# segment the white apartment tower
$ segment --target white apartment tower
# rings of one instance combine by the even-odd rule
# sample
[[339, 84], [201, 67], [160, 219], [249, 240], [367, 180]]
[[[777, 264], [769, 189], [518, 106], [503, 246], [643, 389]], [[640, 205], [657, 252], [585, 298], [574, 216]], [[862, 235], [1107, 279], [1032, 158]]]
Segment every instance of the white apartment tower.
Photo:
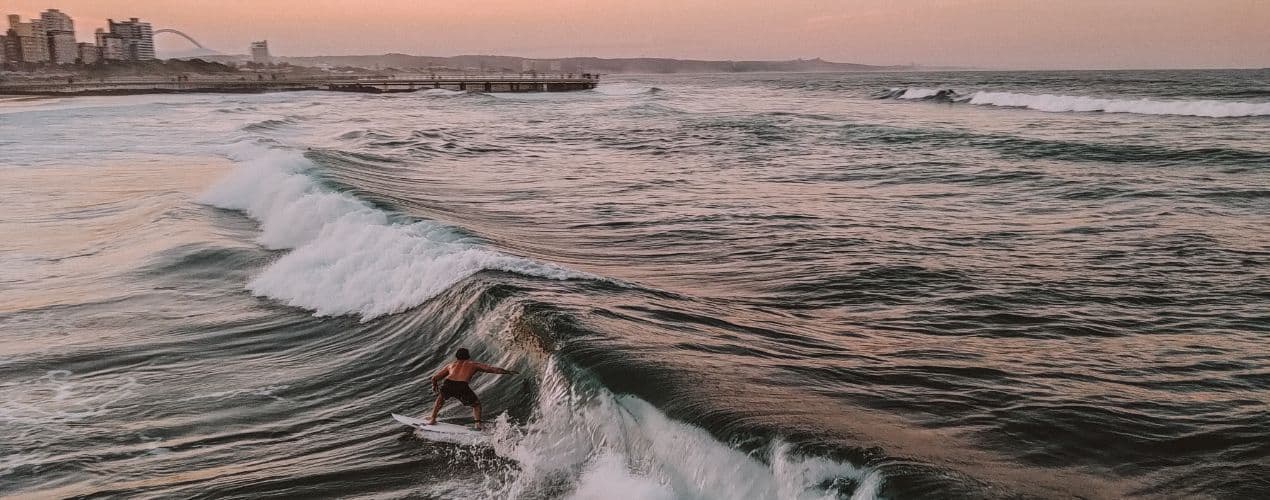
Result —
[[260, 64], [267, 64], [271, 63], [271, 56], [269, 52], [267, 40], [262, 41], [252, 42], [250, 45], [250, 51], [253, 62]]
[[151, 25], [136, 18], [130, 18], [130, 20], [117, 22], [112, 19], [108, 19], [108, 26], [111, 35], [119, 36], [123, 46], [123, 59], [139, 61], [151, 60], [156, 59]]

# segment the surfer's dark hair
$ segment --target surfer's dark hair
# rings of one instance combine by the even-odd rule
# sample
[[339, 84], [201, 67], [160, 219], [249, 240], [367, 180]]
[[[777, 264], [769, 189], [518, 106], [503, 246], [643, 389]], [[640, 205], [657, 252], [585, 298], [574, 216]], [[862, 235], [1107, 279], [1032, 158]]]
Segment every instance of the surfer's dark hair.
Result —
[[455, 354], [455, 358], [459, 360], [465, 360], [470, 359], [470, 354], [467, 348], [459, 348]]

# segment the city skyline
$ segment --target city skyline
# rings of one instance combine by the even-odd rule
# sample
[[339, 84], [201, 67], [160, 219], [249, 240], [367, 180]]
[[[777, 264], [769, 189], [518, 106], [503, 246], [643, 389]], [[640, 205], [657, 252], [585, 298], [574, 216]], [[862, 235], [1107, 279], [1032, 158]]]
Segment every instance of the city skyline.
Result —
[[106, 18], [107, 28], [96, 28], [92, 33], [92, 42], [79, 42], [73, 16], [56, 8], [50, 8], [24, 22], [20, 14], [9, 13], [5, 15], [7, 26], [0, 34], [0, 64], [56, 65], [91, 64], [101, 61], [148, 61], [156, 59], [152, 26], [136, 17], [121, 21]]
[[[527, 5], [487, 0], [423, 8], [412, 2], [382, 0], [359, 3], [356, 11], [334, 0], [253, 2], [230, 0], [208, 7], [190, 2], [131, 1], [116, 2], [12, 0], [6, 10], [28, 16], [53, 7], [81, 20], [76, 26], [77, 38], [85, 41], [108, 18], [141, 17], [159, 28], [177, 29], [226, 54], [246, 54], [251, 42], [268, 39], [275, 56], [295, 56], [403, 53], [426, 55], [491, 54], [544, 58], [579, 56], [614, 57], [657, 57], [725, 60], [821, 58], [834, 61], [886, 65], [908, 64], [1013, 69], [1183, 68], [1270, 67], [1270, 3], [1253, 0], [1218, 0], [1219, 6], [1178, 0], [1068, 1], [941, 0], [900, 2], [861, 0], [835, 3], [795, 0], [778, 6], [749, 0], [730, 3], [726, 10], [711, 2], [581, 2], [554, 0]], [[186, 52], [193, 47], [175, 35], [155, 39], [161, 55]]]

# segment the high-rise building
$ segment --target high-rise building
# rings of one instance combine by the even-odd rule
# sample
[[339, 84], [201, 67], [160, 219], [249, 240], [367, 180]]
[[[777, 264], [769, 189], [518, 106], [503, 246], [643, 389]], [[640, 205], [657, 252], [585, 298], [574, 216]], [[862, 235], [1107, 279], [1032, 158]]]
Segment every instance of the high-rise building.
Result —
[[82, 42], [77, 44], [79, 53], [79, 61], [84, 64], [92, 64], [98, 62], [101, 58], [100, 49], [92, 43]]
[[29, 63], [41, 63], [50, 61], [48, 40], [42, 20], [32, 20], [23, 24], [18, 15], [8, 15], [11, 35], [17, 38], [19, 61]]
[[80, 57], [75, 37], [73, 20], [70, 16], [56, 9], [49, 9], [41, 14], [40, 21], [44, 28], [49, 49], [49, 60], [57, 64], [72, 64]]
[[8, 63], [7, 36], [5, 35], [0, 35], [0, 67]]
[[57, 64], [74, 64], [79, 57], [79, 50], [73, 32], [59, 31], [48, 33], [48, 41], [50, 52], [50, 60]]
[[104, 29], [98, 28], [95, 33], [97, 47], [100, 52], [100, 56], [101, 60], [113, 61], [124, 60], [125, 56], [124, 41], [119, 35], [107, 32]]
[[5, 33], [2, 45], [0, 45], [0, 51], [3, 52], [6, 63], [21, 63], [22, 61], [20, 44], [14, 29], [8, 29]]
[[271, 56], [269, 52], [267, 39], [264, 41], [258, 41], [250, 43], [250, 51], [253, 62], [261, 64], [267, 64], [271, 63]]
[[46, 30], [50, 32], [59, 31], [63, 31], [74, 32], [74, 26], [72, 18], [68, 15], [56, 9], [49, 9], [41, 14], [41, 19]]
[[123, 37], [119, 37], [118, 34], [108, 33], [102, 28], [97, 28], [97, 47], [98, 51], [102, 52], [102, 61], [124, 61]]
[[137, 18], [130, 18], [130, 20], [118, 22], [108, 18], [108, 24], [110, 33], [119, 37], [123, 44], [124, 59], [140, 61], [152, 60], [156, 58], [155, 54], [152, 29], [150, 23], [142, 22]]

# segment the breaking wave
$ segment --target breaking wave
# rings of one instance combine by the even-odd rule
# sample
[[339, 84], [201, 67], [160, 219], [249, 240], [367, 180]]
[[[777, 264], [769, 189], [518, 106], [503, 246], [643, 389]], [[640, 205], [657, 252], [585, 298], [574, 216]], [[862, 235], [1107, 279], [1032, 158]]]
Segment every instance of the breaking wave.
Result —
[[891, 88], [878, 97], [884, 99], [923, 100], [929, 100], [952, 101], [958, 97], [955, 91], [948, 89], [918, 88]]
[[1214, 100], [1176, 100], [1116, 99], [1048, 94], [1033, 94], [1006, 92], [979, 91], [968, 95], [962, 95], [951, 89], [917, 88], [890, 88], [878, 97], [883, 99], [924, 100], [963, 103], [975, 105], [1022, 108], [1046, 112], [1092, 112], [1209, 117], [1218, 118], [1264, 116], [1270, 116], [1270, 102], [1249, 102]]
[[[750, 454], [723, 444], [702, 428], [674, 421], [642, 399], [629, 395], [615, 395], [606, 389], [586, 383], [588, 375], [575, 373], [568, 377], [558, 364], [550, 362], [545, 368], [533, 421], [518, 427], [503, 419], [496, 424], [494, 446], [499, 455], [515, 460], [518, 466], [505, 472], [506, 481], [487, 483], [484, 494], [491, 498], [525, 498], [559, 489], [570, 490], [567, 499], [665, 499], [694, 498], [701, 499], [768, 498], [775, 499], [834, 498], [875, 499], [882, 484], [881, 472], [825, 458], [798, 454], [792, 446], [777, 439], [761, 450]], [[553, 488], [563, 478], [565, 484]]]
[[290, 249], [247, 284], [253, 293], [314, 311], [318, 316], [359, 315], [363, 321], [409, 309], [441, 293], [459, 281], [482, 270], [499, 270], [554, 279], [585, 279], [589, 276], [554, 266], [500, 253], [480, 245], [477, 240], [448, 226], [430, 221], [400, 220], [352, 196], [322, 188], [304, 172], [316, 166], [297, 152], [285, 150], [262, 150], [250, 146], [239, 166], [200, 197], [202, 203], [221, 208], [242, 211], [262, 225], [258, 242], [269, 249]]
[[976, 105], [986, 105], [1008, 107], [1018, 107], [1047, 112], [1089, 112], [1126, 113], [1150, 115], [1172, 115], [1210, 117], [1235, 117], [1266, 116], [1270, 115], [1270, 103], [1257, 103], [1209, 100], [1181, 101], [1161, 101], [1144, 99], [1128, 100], [1045, 94], [1040, 95], [1004, 92], [975, 92], [966, 102]]

